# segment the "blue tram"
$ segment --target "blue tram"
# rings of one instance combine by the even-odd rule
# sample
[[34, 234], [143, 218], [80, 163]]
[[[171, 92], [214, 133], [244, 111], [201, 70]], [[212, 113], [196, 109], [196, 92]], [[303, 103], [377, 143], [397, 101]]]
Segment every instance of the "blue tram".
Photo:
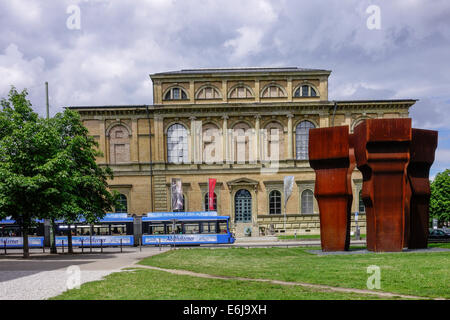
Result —
[[[0, 248], [23, 248], [23, 235], [17, 222], [9, 217], [0, 221]], [[30, 248], [42, 248], [44, 245], [44, 220], [36, 220], [34, 226], [30, 228], [29, 233], [28, 239], [28, 243]]]
[[[72, 245], [75, 246], [131, 246], [135, 245], [134, 228], [134, 217], [128, 217], [127, 213], [107, 213], [105, 217], [93, 225], [86, 223], [84, 219], [70, 225], [70, 231], [72, 234]], [[59, 247], [68, 245], [68, 239], [69, 225], [60, 219], [59, 221], [56, 221], [56, 246]]]
[[229, 216], [218, 216], [216, 211], [211, 211], [207, 212], [160, 212], [148, 213], [147, 216], [142, 218], [142, 245], [190, 245], [213, 244], [229, 244], [234, 243], [235, 239], [231, 233], [229, 227]]

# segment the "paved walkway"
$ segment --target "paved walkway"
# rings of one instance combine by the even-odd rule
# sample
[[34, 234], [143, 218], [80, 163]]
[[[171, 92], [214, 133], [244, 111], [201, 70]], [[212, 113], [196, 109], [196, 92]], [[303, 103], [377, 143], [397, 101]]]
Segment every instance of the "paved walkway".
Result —
[[143, 247], [141, 252], [138, 248], [126, 248], [122, 254], [116, 250], [109, 252], [105, 250], [105, 253], [79, 254], [72, 255], [62, 254], [54, 255], [34, 253], [29, 260], [25, 260], [19, 256], [0, 256], [0, 300], [40, 300], [49, 298], [58, 295], [67, 290], [70, 279], [74, 277], [75, 273], [68, 268], [71, 266], [76, 266], [80, 268], [80, 280], [81, 284], [87, 282], [98, 280], [114, 272], [121, 271], [122, 268], [131, 267], [140, 260], [146, 257], [160, 253], [169, 249], [164, 248], [161, 252], [158, 248], [152, 247]]

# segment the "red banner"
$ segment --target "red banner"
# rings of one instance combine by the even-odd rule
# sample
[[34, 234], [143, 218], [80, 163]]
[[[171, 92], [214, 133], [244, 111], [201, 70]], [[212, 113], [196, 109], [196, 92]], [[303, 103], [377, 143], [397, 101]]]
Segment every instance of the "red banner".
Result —
[[214, 205], [214, 191], [216, 183], [216, 179], [209, 178], [209, 186], [208, 203], [209, 211], [213, 211], [215, 210]]

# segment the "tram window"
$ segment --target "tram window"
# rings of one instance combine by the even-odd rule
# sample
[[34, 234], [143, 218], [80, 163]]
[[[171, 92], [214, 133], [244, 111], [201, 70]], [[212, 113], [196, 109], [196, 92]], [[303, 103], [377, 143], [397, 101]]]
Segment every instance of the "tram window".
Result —
[[[171, 223], [167, 223], [166, 226], [167, 234], [172, 234], [173, 232], [173, 224]], [[175, 227], [175, 233], [178, 234], [182, 234], [182, 227], [181, 223], [177, 223]]]
[[218, 228], [219, 226], [218, 233], [227, 233], [227, 225], [226, 221], [221, 221], [219, 222], [218, 223]]
[[184, 227], [185, 234], [198, 234], [199, 232], [199, 223], [186, 223], [185, 222]]
[[154, 225], [149, 225], [149, 234], [153, 235], [164, 234], [164, 224], [152, 224]]
[[109, 235], [109, 227], [107, 224], [106, 226], [102, 225], [103, 226], [98, 225], [94, 225], [94, 235]]
[[208, 233], [212, 234], [217, 233], [216, 230], [216, 222], [204, 222], [203, 224], [203, 228], [202, 233]]
[[89, 236], [91, 231], [91, 230], [90, 226], [77, 226], [76, 233], [77, 236]]
[[112, 235], [122, 235], [126, 234], [126, 226], [124, 225], [111, 225], [111, 231]]
[[11, 227], [7, 226], [2, 229], [1, 233], [3, 237], [18, 237], [22, 236], [22, 235], [19, 228], [17, 227]]

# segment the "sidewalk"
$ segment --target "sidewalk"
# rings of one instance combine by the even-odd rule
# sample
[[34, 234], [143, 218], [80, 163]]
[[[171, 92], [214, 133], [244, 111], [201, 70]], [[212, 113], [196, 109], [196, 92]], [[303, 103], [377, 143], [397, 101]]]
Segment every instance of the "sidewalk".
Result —
[[[321, 242], [320, 239], [291, 239], [281, 240], [274, 236], [266, 236], [262, 237], [237, 237], [235, 243], [231, 246], [238, 246], [236, 247], [245, 246], [243, 247], [252, 246], [277, 246], [281, 247], [288, 246], [286, 247], [293, 246], [321, 246]], [[351, 240], [350, 243], [352, 245], [366, 245], [365, 239], [360, 240]]]
[[79, 276], [80, 284], [101, 279], [111, 273], [119, 271], [123, 268], [134, 266], [138, 261], [146, 257], [160, 253], [168, 250], [170, 248], [163, 248], [161, 249], [153, 247], [143, 247], [141, 252], [138, 248], [130, 248], [121, 253], [117, 250], [103, 253], [97, 252], [90, 254], [76, 254], [72, 255], [64, 254], [51, 255], [48, 253], [35, 253], [31, 255], [30, 259], [23, 259], [20, 254], [12, 254], [9, 256], [0, 256], [0, 300], [40, 300], [49, 298], [57, 295], [67, 290], [70, 282]]

